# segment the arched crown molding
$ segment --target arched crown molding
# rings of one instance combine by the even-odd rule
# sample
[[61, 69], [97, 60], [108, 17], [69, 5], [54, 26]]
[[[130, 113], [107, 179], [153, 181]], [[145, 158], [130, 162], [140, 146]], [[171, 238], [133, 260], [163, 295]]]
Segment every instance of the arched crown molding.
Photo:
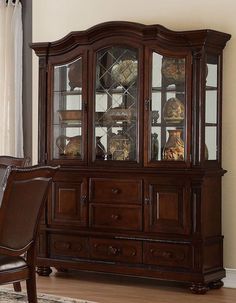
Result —
[[104, 38], [119, 36], [126, 37], [138, 41], [143, 41], [147, 42], [147, 40], [158, 42], [162, 45], [174, 45], [177, 47], [184, 47], [186, 46], [196, 48], [206, 47], [222, 49], [230, 38], [231, 35], [208, 29], [189, 31], [173, 31], [159, 24], [151, 25], [146, 25], [138, 23], [125, 21], [112, 21], [106, 22], [94, 26], [84, 31], [73, 31], [61, 39], [53, 42], [32, 43], [31, 46], [35, 51], [38, 56], [42, 56], [48, 53], [51, 55], [58, 55], [69, 51], [80, 45], [87, 45], [95, 43], [95, 42]]

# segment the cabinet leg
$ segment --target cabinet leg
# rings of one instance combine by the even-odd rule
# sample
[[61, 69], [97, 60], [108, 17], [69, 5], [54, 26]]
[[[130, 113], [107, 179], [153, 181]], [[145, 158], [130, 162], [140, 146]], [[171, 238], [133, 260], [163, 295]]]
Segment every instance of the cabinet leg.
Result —
[[208, 290], [209, 288], [203, 283], [192, 283], [192, 284], [189, 289], [190, 289], [191, 292], [195, 294], [205, 294]]
[[220, 280], [215, 281], [211, 282], [208, 284], [208, 286], [211, 290], [212, 289], [221, 289], [219, 288], [223, 287], [224, 283]]
[[15, 282], [13, 283], [14, 291], [17, 292], [21, 292], [22, 288], [21, 290], [21, 286], [20, 282]]
[[46, 267], [42, 266], [42, 267], [40, 266], [39, 268], [38, 266], [36, 271], [39, 276], [49, 276], [52, 272], [51, 268], [50, 267]]

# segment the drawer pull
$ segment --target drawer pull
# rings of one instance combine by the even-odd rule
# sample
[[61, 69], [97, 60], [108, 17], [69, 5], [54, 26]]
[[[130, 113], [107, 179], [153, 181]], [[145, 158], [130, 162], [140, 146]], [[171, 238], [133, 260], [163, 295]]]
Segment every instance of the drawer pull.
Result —
[[119, 254], [120, 254], [121, 250], [118, 248], [111, 246], [109, 246], [108, 249], [108, 254], [116, 256]]
[[120, 219], [120, 215], [118, 215], [112, 214], [111, 217], [113, 220], [119, 220]]
[[57, 249], [62, 250], [67, 250], [71, 249], [71, 243], [69, 242], [64, 242], [58, 241], [60, 242], [56, 241], [54, 243], [54, 247], [57, 251]]
[[115, 195], [119, 193], [121, 191], [117, 188], [112, 188], [112, 190], [111, 190], [114, 195], [115, 193]]
[[167, 259], [169, 259], [173, 258], [173, 256], [172, 252], [168, 251], [164, 251], [152, 249], [150, 249], [151, 254], [155, 257], [159, 257]]

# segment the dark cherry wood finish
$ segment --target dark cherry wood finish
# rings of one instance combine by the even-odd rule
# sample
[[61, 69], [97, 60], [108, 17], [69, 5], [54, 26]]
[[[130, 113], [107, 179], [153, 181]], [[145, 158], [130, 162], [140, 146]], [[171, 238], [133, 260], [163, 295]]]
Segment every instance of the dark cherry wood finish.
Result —
[[20, 167], [29, 166], [31, 163], [31, 161], [29, 157], [21, 158], [14, 157], [10, 156], [2, 155], [0, 157], [0, 164], [7, 165], [16, 166]]
[[[222, 51], [231, 35], [211, 30], [203, 30], [179, 32], [171, 31], [160, 25], [145, 25], [128, 22], [108, 22], [91, 28], [85, 31], [73, 32], [60, 40], [48, 43], [36, 43], [31, 46], [39, 57], [39, 160], [41, 164], [61, 164], [60, 170], [55, 176], [52, 191], [41, 226], [37, 262], [39, 275], [50, 275], [50, 266], [65, 269], [81, 269], [186, 282], [190, 284], [190, 290], [194, 293], [204, 293], [210, 288], [218, 288], [222, 286], [221, 280], [225, 275], [223, 264], [223, 237], [221, 231], [221, 178], [225, 172], [221, 166], [221, 115]], [[108, 161], [96, 161], [93, 156], [93, 121], [95, 78], [95, 51], [113, 45], [125, 45], [138, 49], [140, 62], [139, 93], [138, 155], [136, 163]], [[150, 119], [144, 102], [150, 98], [151, 54], [155, 50], [165, 55], [186, 58], [186, 161], [159, 161], [155, 163], [150, 161], [148, 120]], [[55, 64], [66, 64], [80, 55], [83, 56], [84, 71], [83, 76], [84, 100], [86, 106], [85, 121], [86, 125], [84, 147], [85, 155], [83, 160], [69, 159], [54, 159], [52, 152], [52, 135], [51, 131], [52, 117], [52, 102], [53, 68]], [[208, 52], [219, 57], [218, 87], [218, 118], [219, 124], [217, 160], [205, 161], [205, 132], [204, 128], [205, 106], [205, 57]]]

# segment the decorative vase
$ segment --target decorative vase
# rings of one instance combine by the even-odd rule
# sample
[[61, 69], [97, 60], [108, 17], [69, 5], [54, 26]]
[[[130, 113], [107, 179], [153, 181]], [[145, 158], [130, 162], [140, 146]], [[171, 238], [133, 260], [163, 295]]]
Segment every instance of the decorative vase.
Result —
[[97, 136], [96, 139], [96, 159], [105, 159], [105, 157], [106, 151], [104, 145], [100, 142], [102, 141], [100, 141], [102, 137], [101, 136]]
[[163, 153], [163, 158], [164, 160], [177, 161], [183, 161], [184, 159], [184, 143], [181, 137], [182, 130], [168, 130], [169, 136], [169, 137], [165, 145]]
[[110, 140], [109, 147], [109, 152], [111, 155], [112, 160], [130, 160], [131, 144], [130, 140], [126, 134], [124, 134], [122, 130], [118, 130], [118, 133], [113, 135]]
[[169, 123], [169, 124], [173, 123], [177, 124], [181, 123], [184, 119], [185, 112], [184, 105], [178, 98], [173, 98], [175, 97], [168, 99], [164, 105], [163, 110], [163, 117], [167, 124]]
[[159, 111], [157, 110], [152, 110], [152, 116], [151, 114], [152, 122], [153, 125], [157, 124], [157, 122], [159, 118]]
[[159, 147], [158, 134], [154, 133], [152, 134], [151, 135], [151, 159], [154, 160], [158, 160]]

